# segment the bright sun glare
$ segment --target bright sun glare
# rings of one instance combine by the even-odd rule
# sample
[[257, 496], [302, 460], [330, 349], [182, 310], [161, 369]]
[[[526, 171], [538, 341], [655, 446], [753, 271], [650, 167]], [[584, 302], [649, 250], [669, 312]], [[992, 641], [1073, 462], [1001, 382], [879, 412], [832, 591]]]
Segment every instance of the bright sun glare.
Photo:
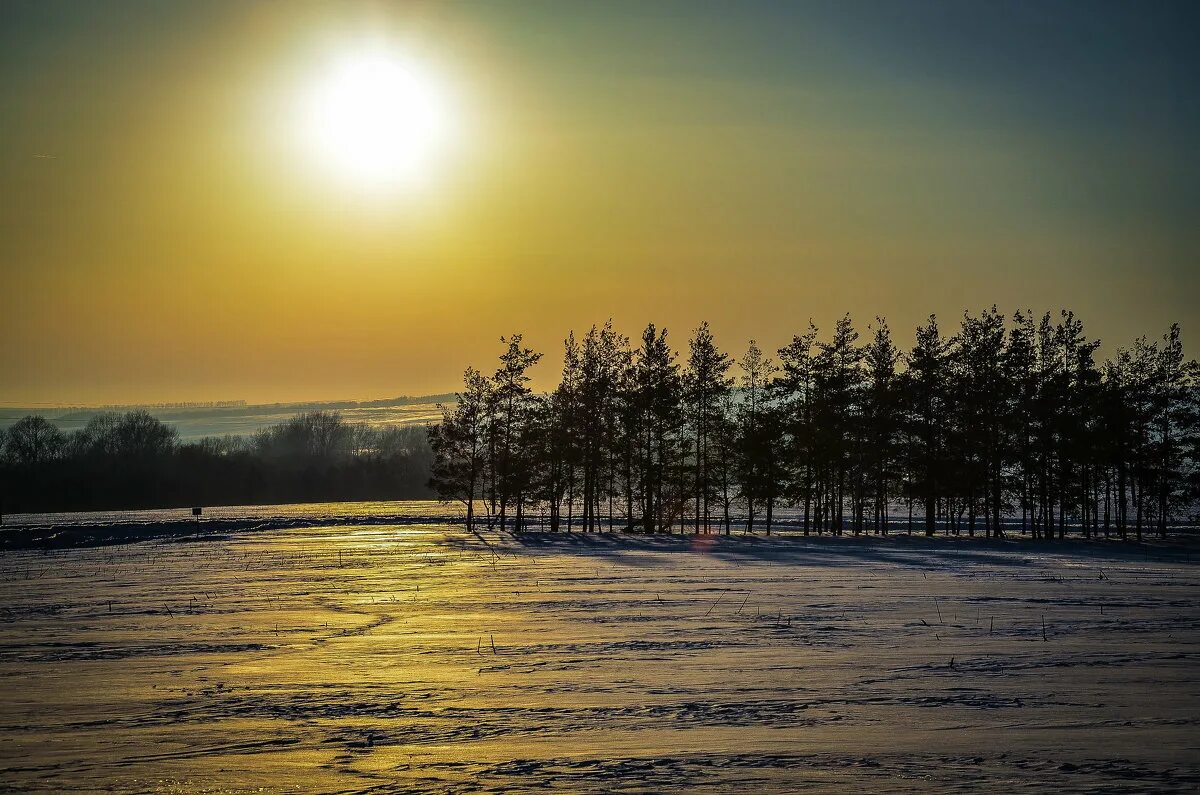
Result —
[[452, 133], [451, 116], [445, 90], [436, 77], [406, 55], [380, 46], [335, 57], [317, 78], [303, 101], [301, 127], [303, 142], [316, 162], [335, 177], [357, 188], [382, 189], [405, 186], [427, 179], [444, 153]]

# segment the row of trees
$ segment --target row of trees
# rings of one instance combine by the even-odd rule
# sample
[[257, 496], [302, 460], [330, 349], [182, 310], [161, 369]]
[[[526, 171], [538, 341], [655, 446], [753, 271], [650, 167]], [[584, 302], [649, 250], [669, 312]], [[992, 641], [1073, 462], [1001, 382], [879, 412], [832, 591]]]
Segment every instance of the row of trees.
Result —
[[443, 499], [463, 502], [469, 522], [520, 530], [535, 512], [552, 528], [707, 531], [716, 526], [729, 533], [735, 520], [770, 531], [785, 507], [804, 532], [886, 532], [898, 522], [911, 529], [1000, 536], [1013, 527], [1041, 538], [1063, 537], [1070, 527], [1086, 536], [1160, 532], [1194, 508], [1200, 488], [1200, 367], [1185, 360], [1178, 325], [1156, 342], [1140, 339], [1101, 364], [1080, 320], [1067, 311], [1057, 318], [1020, 311], [1006, 318], [995, 307], [975, 316], [965, 312], [956, 334], [944, 335], [935, 316], [919, 327], [911, 350], [899, 350], [884, 319], [876, 319], [863, 339], [847, 315], [824, 338], [812, 324], [771, 358], [753, 342], [736, 363], [717, 347], [707, 323], [694, 330], [682, 362], [663, 331], [650, 324], [633, 346], [609, 324], [566, 338], [561, 383], [547, 395], [532, 392], [529, 371], [542, 358], [516, 335], [503, 340], [499, 366], [491, 377], [469, 368], [456, 403], [443, 407], [443, 422], [431, 431], [434, 488]]
[[330, 500], [419, 498], [431, 496], [427, 484], [432, 457], [424, 427], [375, 427], [347, 422], [336, 412], [314, 412], [299, 415], [249, 436], [211, 437], [182, 443], [175, 429], [144, 411], [96, 414], [82, 429], [66, 434], [42, 416], [25, 416], [0, 435], [0, 506], [8, 512], [114, 509]]

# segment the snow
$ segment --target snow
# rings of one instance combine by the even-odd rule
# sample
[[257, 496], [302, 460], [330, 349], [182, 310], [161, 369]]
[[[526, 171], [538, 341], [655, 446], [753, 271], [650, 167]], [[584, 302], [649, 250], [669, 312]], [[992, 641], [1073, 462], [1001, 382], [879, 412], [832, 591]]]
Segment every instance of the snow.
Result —
[[161, 541], [49, 551], [7, 551], [0, 558], [0, 787], [10, 791], [222, 792], [589, 791], [956, 791], [1161, 792], [1200, 788], [1200, 610], [1195, 545], [1044, 544], [926, 539], [501, 534], [442, 523], [355, 524], [344, 520], [231, 534], [191, 543]]

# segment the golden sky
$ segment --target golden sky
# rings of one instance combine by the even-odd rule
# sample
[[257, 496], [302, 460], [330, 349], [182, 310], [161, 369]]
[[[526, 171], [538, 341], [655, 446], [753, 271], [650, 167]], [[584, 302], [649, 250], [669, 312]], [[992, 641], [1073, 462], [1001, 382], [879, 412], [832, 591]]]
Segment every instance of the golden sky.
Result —
[[[1187, 4], [1063, 6], [1036, 15], [1018, 4], [914, 3], [901, 13], [879, 4], [518, 3], [5, 3], [0, 13], [0, 402], [83, 403], [364, 398], [452, 391], [465, 365], [492, 366], [499, 335], [519, 331], [549, 356], [540, 373], [548, 384], [563, 335], [611, 317], [629, 334], [651, 320], [670, 329], [678, 347], [701, 319], [711, 322], [722, 344], [738, 353], [750, 337], [775, 348], [813, 320], [824, 326], [848, 310], [864, 325], [877, 314], [886, 315], [903, 346], [930, 311], [952, 324], [963, 309], [1073, 308], [1111, 347], [1182, 321], [1189, 348], [1199, 324], [1195, 59], [1185, 37], [1195, 18]], [[295, 101], [338, 53], [352, 53], [367, 40], [385, 42], [428, 70], [453, 110], [454, 134], [422, 183], [384, 192], [361, 191], [329, 176], [297, 144]]]

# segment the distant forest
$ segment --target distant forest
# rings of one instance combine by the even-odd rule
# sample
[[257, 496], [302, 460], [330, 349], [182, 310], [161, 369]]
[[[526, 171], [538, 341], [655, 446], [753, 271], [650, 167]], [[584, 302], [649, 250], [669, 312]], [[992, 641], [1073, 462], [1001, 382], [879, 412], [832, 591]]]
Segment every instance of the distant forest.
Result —
[[634, 347], [609, 324], [566, 339], [561, 383], [548, 395], [531, 392], [529, 372], [542, 355], [523, 346], [521, 334], [506, 338], [494, 375], [467, 368], [462, 391], [430, 434], [434, 455], [432, 484], [443, 499], [462, 501], [470, 524], [519, 530], [536, 520], [552, 529], [730, 532], [735, 520], [751, 532], [777, 526], [779, 509], [790, 507], [804, 533], [912, 532], [999, 536], [1017, 532], [1039, 538], [1165, 535], [1174, 522], [1192, 517], [1200, 489], [1200, 366], [1185, 359], [1177, 324], [1154, 343], [1143, 338], [1098, 364], [1096, 342], [1073, 313], [1003, 316], [995, 307], [976, 316], [965, 312], [957, 332], [945, 335], [934, 316], [917, 329], [913, 349], [899, 351], [884, 320], [877, 319], [862, 338], [847, 315], [824, 336], [812, 325], [771, 357], [753, 341], [737, 362], [717, 348], [707, 323], [694, 330], [683, 362], [663, 331], [649, 324]]
[[25, 416], [0, 435], [0, 507], [6, 512], [65, 511], [324, 501], [428, 498], [431, 455], [425, 427], [403, 426], [378, 427], [346, 422], [337, 411], [307, 412], [248, 436], [223, 436], [181, 443], [175, 429], [141, 409], [124, 413], [108, 412], [93, 416], [82, 429], [66, 434], [40, 415]]

